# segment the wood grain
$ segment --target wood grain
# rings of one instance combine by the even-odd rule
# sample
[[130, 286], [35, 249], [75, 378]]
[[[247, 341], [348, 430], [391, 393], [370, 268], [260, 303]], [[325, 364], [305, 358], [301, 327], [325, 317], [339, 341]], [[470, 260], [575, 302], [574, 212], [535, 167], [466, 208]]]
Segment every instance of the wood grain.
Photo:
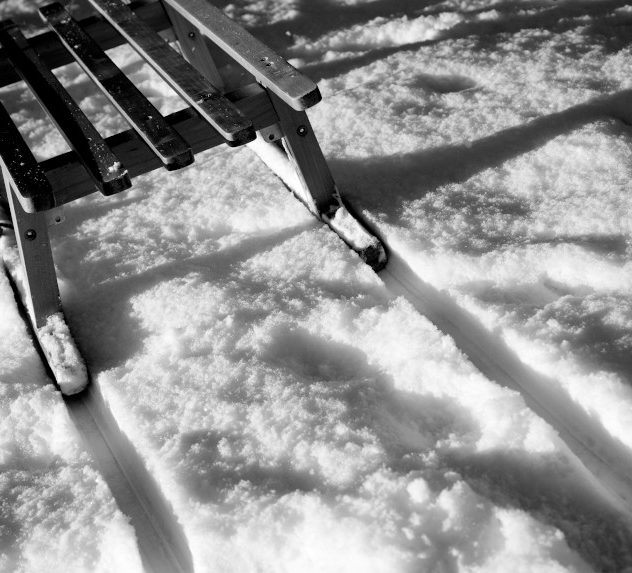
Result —
[[319, 145], [305, 111], [297, 111], [289, 107], [286, 103], [274, 94], [269, 95], [279, 119], [280, 125], [283, 133], [285, 146], [288, 154], [312, 199], [317, 215], [330, 214], [337, 209], [339, 205], [336, 194], [336, 186], [325, 158]]
[[22, 209], [20, 202], [5, 178], [5, 185], [8, 189], [8, 197], [15, 234], [26, 278], [22, 285], [26, 290], [24, 294], [31, 317], [37, 328], [45, 325], [48, 317], [53, 314], [61, 311], [61, 303], [56, 275], [51, 249], [45, 213], [28, 213]]

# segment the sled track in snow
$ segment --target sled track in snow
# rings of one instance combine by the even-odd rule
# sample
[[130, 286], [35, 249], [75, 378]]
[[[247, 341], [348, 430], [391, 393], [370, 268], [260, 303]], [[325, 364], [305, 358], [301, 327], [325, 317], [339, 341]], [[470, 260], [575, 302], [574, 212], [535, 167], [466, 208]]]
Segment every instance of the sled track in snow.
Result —
[[[63, 396], [68, 412], [88, 451], [92, 455], [120, 510], [128, 517], [135, 532], [143, 567], [146, 573], [194, 573], [193, 559], [184, 534], [168, 502], [164, 497], [133, 446], [118, 426], [98, 388], [92, 382], [85, 391], [73, 396]], [[5, 266], [4, 272], [12, 289], [18, 309], [49, 378], [55, 379], [37, 339], [13, 277]]]
[[611, 436], [561, 389], [557, 383], [523, 364], [506, 343], [483, 327], [477, 320], [448, 296], [425, 282], [395, 253], [391, 251], [388, 266], [378, 274], [389, 290], [395, 294], [403, 296], [422, 314], [430, 320], [444, 333], [452, 337], [458, 347], [481, 372], [491, 380], [520, 392], [528, 406], [555, 429], [561, 438], [587, 471], [587, 476], [599, 492], [603, 496], [632, 523], [632, 454], [626, 446]]
[[[611, 503], [632, 524], [632, 452], [623, 444], [611, 436], [561, 389], [558, 384], [525, 365], [506, 343], [488, 331], [472, 316], [447, 295], [423, 281], [389, 245], [375, 228], [349, 203], [345, 201], [345, 206], [354, 218], [387, 247], [389, 263], [377, 274], [393, 294], [403, 295], [419, 312], [430, 320], [443, 332], [452, 337], [458, 347], [483, 374], [497, 383], [520, 392], [528, 406], [555, 429], [597, 491]], [[283, 161], [276, 160], [267, 164], [289, 189], [300, 196], [296, 183], [287, 177], [288, 167]], [[266, 162], [265, 155], [260, 147], [249, 144], [250, 148]]]
[[118, 426], [96, 386], [92, 383], [87, 390], [78, 395], [64, 398], [71, 418], [82, 437], [88, 450], [96, 460], [100, 471], [113, 494], [119, 508], [129, 519], [135, 531], [145, 573], [193, 573], [192, 557], [183, 532], [169, 504], [165, 499], [134, 448]]

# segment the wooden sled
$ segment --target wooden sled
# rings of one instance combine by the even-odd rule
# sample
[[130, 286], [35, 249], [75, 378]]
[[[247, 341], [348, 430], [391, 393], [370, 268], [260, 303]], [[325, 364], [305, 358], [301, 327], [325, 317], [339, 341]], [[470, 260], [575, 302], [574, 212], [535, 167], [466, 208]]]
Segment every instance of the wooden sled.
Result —
[[[349, 212], [343, 204], [305, 110], [322, 100], [317, 85], [205, 0], [171, 0], [125, 3], [120, 0], [89, 0], [99, 14], [77, 22], [59, 2], [38, 10], [51, 31], [27, 39], [11, 20], [0, 21], [0, 87], [24, 80], [73, 150], [38, 163], [0, 101], [0, 162], [2, 170], [0, 189], [10, 215], [19, 263], [4, 252], [5, 265], [17, 284], [34, 330], [63, 392], [79, 392], [87, 382], [87, 373], [77, 357], [67, 350], [63, 342], [71, 339], [64, 322], [47, 225], [61, 221], [60, 207], [96, 191], [108, 196], [127, 190], [135, 177], [160, 168], [175, 170], [191, 164], [199, 152], [223, 144], [233, 147], [249, 143], [273, 169], [280, 161], [290, 165], [297, 177], [286, 183], [314, 215], [326, 223], [377, 272], [387, 263], [384, 248]], [[131, 129], [103, 139], [50, 70], [75, 60], [129, 123]], [[187, 108], [164, 118], [107, 56], [105, 50], [127, 42], [187, 102]], [[56, 356], [58, 337], [62, 337], [62, 350], [70, 356], [70, 364]], [[0, 226], [5, 242], [10, 233], [6, 226]]]

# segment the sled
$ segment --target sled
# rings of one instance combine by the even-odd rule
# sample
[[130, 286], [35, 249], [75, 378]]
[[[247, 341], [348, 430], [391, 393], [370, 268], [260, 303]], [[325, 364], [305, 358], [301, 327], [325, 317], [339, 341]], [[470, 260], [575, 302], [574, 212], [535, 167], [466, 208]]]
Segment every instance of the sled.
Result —
[[[62, 206], [95, 192], [108, 196], [130, 189], [133, 179], [156, 169], [178, 170], [194, 162], [196, 154], [222, 144], [234, 147], [249, 144], [282, 179], [315, 216], [327, 224], [377, 272], [387, 263], [383, 245], [350, 212], [343, 203], [305, 111], [322, 99], [317, 85], [206, 0], [160, 0], [125, 3], [121, 0], [89, 0], [97, 14], [79, 21], [59, 3], [53, 3], [38, 10], [49, 31], [27, 39], [12, 20], [0, 21], [0, 87], [23, 80], [71, 147], [70, 151], [38, 163], [0, 100], [0, 161], [2, 172], [0, 190], [14, 230], [4, 227], [0, 247], [6, 268], [13, 279], [42, 348], [63, 392], [79, 392], [87, 383], [87, 372], [79, 363], [63, 315], [47, 225], [63, 223]], [[54, 68], [76, 61], [129, 124], [129, 129], [103, 139], [52, 72]], [[187, 108], [163, 117], [106, 54], [106, 50], [127, 42], [186, 102]], [[294, 177], [286, 176], [288, 164]], [[72, 374], [69, 384], [60, 382]]]

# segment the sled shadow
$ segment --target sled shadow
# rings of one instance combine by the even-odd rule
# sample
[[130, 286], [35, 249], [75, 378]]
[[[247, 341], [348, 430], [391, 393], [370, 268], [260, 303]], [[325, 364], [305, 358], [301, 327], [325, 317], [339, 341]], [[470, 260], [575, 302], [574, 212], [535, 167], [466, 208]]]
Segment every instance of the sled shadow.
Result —
[[564, 285], [545, 280], [535, 288], [533, 284], [499, 287], [488, 281], [478, 281], [462, 285], [459, 290], [488, 307], [492, 307], [502, 314], [513, 314], [523, 325], [534, 319], [539, 323], [552, 323], [556, 325], [545, 340], [565, 354], [570, 353], [586, 373], [613, 372], [625, 383], [632, 387], [632, 329], [627, 318], [632, 311], [628, 296], [620, 293], [594, 294], [587, 292], [575, 292]]
[[559, 136], [569, 133], [595, 121], [618, 119], [632, 125], [632, 109], [628, 110], [628, 101], [632, 96], [632, 90], [624, 90], [608, 96], [599, 97], [558, 112], [542, 116], [524, 124], [509, 128], [477, 140], [460, 144], [421, 150], [393, 156], [352, 159], [330, 158], [330, 164], [335, 177], [348, 198], [359, 207], [384, 215], [388, 219], [399, 219], [403, 201], [418, 199], [444, 185], [463, 182], [484, 170], [497, 167], [514, 158], [539, 148]]
[[243, 240], [233, 246], [208, 255], [190, 257], [158, 265], [147, 270], [124, 278], [106, 281], [108, 275], [112, 276], [121, 270], [115, 259], [89, 262], [85, 260], [78, 268], [71, 260], [65, 270], [63, 263], [59, 266], [64, 276], [68, 276], [74, 285], [73, 291], [64, 300], [65, 312], [80, 350], [94, 373], [120, 365], [137, 353], [142, 346], [144, 337], [142, 329], [132, 316], [130, 300], [135, 296], [163, 282], [193, 274], [203, 281], [220, 282], [228, 277], [232, 271], [240, 262], [273, 248], [310, 228], [316, 222], [308, 221], [306, 223], [264, 235], [256, 235]]
[[[352, 445], [363, 446], [367, 429], [376, 432], [391, 467], [402, 474], [415, 470], [406, 459], [412, 453], [431, 452], [436, 441], [458, 435], [461, 439], [476, 439], [480, 438], [467, 412], [448, 398], [438, 398], [394, 390], [394, 380], [369, 361], [365, 353], [352, 345], [328, 339], [293, 323], [285, 323], [272, 328], [263, 347], [254, 349], [248, 360], [258, 372], [282, 375], [288, 394], [311, 398], [305, 407], [314, 418], [316, 441], [322, 440], [319, 419], [326, 420], [333, 415], [339, 423], [350, 430], [340, 438], [328, 437], [333, 440], [332, 447], [344, 450]], [[259, 460], [248, 454], [241, 459], [239, 452], [252, 436], [240, 426], [239, 431], [218, 433], [212, 430], [198, 430], [184, 434], [180, 440], [180, 450], [187, 459], [186, 470], [181, 477], [195, 497], [205, 502], [221, 503], [239, 483], [246, 481], [263, 495], [273, 494], [277, 498], [296, 492], [317, 492], [331, 502], [342, 493], [357, 494], [358, 483], [332, 480], [328, 466], [324, 470], [310, 466], [298, 468], [293, 457], [293, 441], [289, 440], [287, 454], [273, 461]], [[254, 391], [251, 381], [229, 380], [216, 390], [216, 399], [239, 409], [252, 402], [260, 403], [266, 393]], [[218, 446], [221, 439], [235, 444], [229, 464], [222, 460]], [[309, 430], [299, 440], [301, 444], [310, 439]], [[335, 414], [330, 411], [331, 403], [339, 404]], [[438, 477], [437, 488], [446, 484]]]

